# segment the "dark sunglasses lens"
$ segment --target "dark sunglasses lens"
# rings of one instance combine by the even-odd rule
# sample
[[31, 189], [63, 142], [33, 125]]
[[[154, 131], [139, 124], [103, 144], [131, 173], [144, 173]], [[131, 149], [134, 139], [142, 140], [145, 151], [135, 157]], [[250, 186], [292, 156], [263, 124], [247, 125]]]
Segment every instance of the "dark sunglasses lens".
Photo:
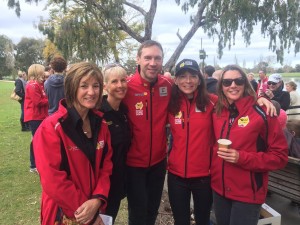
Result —
[[222, 85], [226, 87], [228, 87], [232, 84], [233, 80], [231, 79], [223, 79], [222, 81]]
[[245, 84], [245, 80], [242, 78], [236, 78], [238, 79], [234, 79], [235, 84], [240, 86]]
[[240, 86], [245, 84], [245, 79], [243, 78], [237, 78], [235, 79], [223, 79], [222, 82], [223, 86], [228, 87], [232, 85], [233, 81], [234, 81], [236, 85]]
[[270, 81], [266, 83], [269, 85], [276, 85], [276, 83]]

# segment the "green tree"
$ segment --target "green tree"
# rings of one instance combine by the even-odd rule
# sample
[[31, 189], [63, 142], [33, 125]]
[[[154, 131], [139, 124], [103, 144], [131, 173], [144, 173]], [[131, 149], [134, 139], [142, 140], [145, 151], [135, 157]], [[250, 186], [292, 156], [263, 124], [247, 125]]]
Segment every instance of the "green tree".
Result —
[[295, 67], [295, 72], [300, 72], [300, 64], [296, 64]]
[[[251, 43], [251, 37], [254, 27], [260, 25], [261, 35], [269, 37], [269, 44], [268, 48], [277, 54], [277, 61], [282, 63], [285, 49], [289, 50], [294, 47], [295, 54], [299, 52], [300, 48], [300, 17], [299, 0], [198, 0], [175, 0], [185, 13], [189, 13], [191, 26], [187, 33], [182, 36], [178, 30], [177, 35], [181, 41], [172, 55], [165, 65], [165, 70], [170, 70], [175, 64], [186, 45], [200, 27], [207, 35], [218, 40], [217, 46], [220, 59], [221, 58], [225, 47], [231, 48], [235, 43], [236, 31], [241, 30], [246, 47]], [[135, 4], [136, 1], [116, 0], [75, 0], [76, 3], [82, 5], [90, 5], [85, 9], [90, 12], [100, 11], [102, 15], [110, 20], [134, 39], [141, 42], [152, 38], [152, 27], [158, 4], [158, 0], [152, 0], [148, 2], [149, 6], [148, 12], [142, 8], [140, 0]], [[135, 21], [143, 21], [143, 32], [136, 32], [123, 20], [127, 7], [141, 14]], [[109, 10], [101, 11], [104, 6], [111, 7], [112, 12], [117, 12], [111, 16]], [[56, 0], [55, 2], [64, 2], [67, 7], [68, 0]], [[9, 0], [11, 7], [15, 6], [11, 3], [17, 0]], [[15, 5], [16, 10], [19, 7]]]
[[33, 64], [43, 64], [44, 62], [43, 53], [44, 45], [44, 41], [40, 39], [26, 38], [22, 38], [20, 42], [19, 42], [15, 47], [16, 54], [15, 52], [16, 66], [17, 68], [22, 70], [27, 71], [28, 67]]
[[15, 64], [14, 57], [14, 49], [13, 44], [11, 39], [4, 35], [0, 35], [0, 79], [3, 79], [3, 76], [7, 76], [10, 75], [14, 68], [14, 62]]

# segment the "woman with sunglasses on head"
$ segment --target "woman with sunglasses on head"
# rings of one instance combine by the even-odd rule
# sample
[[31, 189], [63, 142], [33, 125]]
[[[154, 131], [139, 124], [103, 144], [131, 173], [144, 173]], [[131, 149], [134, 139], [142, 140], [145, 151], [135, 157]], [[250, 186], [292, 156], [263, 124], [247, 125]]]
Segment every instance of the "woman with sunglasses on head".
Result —
[[289, 92], [281, 90], [283, 89], [283, 85], [282, 76], [279, 74], [273, 74], [269, 76], [267, 84], [268, 86], [268, 88], [265, 93], [266, 95], [269, 99], [277, 101], [280, 104], [281, 108], [282, 109], [286, 111], [290, 105], [290, 96]]
[[286, 164], [288, 159], [287, 154], [287, 144], [277, 118], [266, 115], [265, 108], [258, 107], [256, 104], [256, 94], [249, 82], [246, 75], [242, 69], [235, 65], [228, 65], [224, 69], [217, 91], [219, 97], [216, 106], [216, 111], [213, 115], [213, 126], [216, 139], [228, 139], [233, 143], [227, 148], [219, 148], [217, 143], [214, 143], [211, 170], [211, 184], [213, 191], [214, 210], [218, 225], [257, 225], [259, 217], [261, 205], [265, 201], [268, 185], [268, 172], [272, 170], [283, 168]]
[[42, 189], [41, 220], [41, 225], [58, 224], [65, 225], [69, 224], [78, 225], [105, 225], [98, 214], [106, 209], [110, 185], [110, 181], [109, 177], [112, 171], [112, 164], [111, 160], [112, 152], [109, 130], [101, 112], [98, 111], [101, 103], [103, 87], [103, 79], [101, 71], [93, 64], [86, 62], [72, 64], [66, 75], [64, 83], [65, 98], [60, 101], [58, 110], [43, 121], [36, 133], [33, 140], [37, 168], [39, 172]]
[[119, 209], [121, 200], [125, 197], [126, 189], [126, 156], [130, 145], [131, 135], [129, 125], [127, 118], [127, 107], [121, 102], [125, 96], [127, 91], [127, 79], [126, 81], [127, 74], [124, 68], [117, 64], [109, 64], [103, 69], [104, 81], [104, 89], [106, 93], [103, 97], [102, 105], [100, 109], [104, 114], [104, 118], [108, 125], [111, 135], [111, 143], [113, 151], [112, 161], [113, 163], [113, 169], [112, 174], [110, 177], [111, 185], [108, 198], [108, 204], [106, 210], [106, 214], [112, 216], [114, 222], [117, 216]]

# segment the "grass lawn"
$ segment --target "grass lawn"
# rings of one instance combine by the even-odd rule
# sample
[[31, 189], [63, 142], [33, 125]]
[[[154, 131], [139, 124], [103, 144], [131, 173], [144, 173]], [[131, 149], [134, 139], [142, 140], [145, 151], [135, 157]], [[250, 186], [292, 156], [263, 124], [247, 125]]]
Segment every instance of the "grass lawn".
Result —
[[[14, 83], [10, 82], [0, 81], [0, 164], [0, 197], [1, 201], [0, 206], [0, 224], [11, 225], [39, 225], [40, 199], [41, 190], [39, 180], [39, 176], [29, 172], [29, 146], [31, 139], [31, 132], [21, 132], [20, 121], [19, 123], [20, 113], [20, 104], [16, 101], [10, 99], [10, 95], [14, 87]], [[121, 205], [118, 217], [115, 224], [120, 225], [127, 225], [127, 207], [126, 200], [124, 200]]]
[[39, 202], [41, 189], [39, 183], [39, 177], [35, 174], [29, 173], [29, 146], [31, 138], [31, 132], [21, 132], [20, 121], [20, 105], [17, 101], [11, 100], [9, 96], [15, 84], [11, 82], [4, 82], [0, 81], [0, 164], [0, 197], [1, 201], [0, 208], [0, 224], [19, 225], [32, 225], [39, 224]]

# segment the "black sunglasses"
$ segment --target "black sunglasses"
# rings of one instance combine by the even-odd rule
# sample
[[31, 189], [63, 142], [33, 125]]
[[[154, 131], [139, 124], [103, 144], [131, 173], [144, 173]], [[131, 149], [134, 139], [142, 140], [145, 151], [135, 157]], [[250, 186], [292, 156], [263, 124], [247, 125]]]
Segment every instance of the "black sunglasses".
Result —
[[270, 81], [268, 81], [267, 84], [270, 85], [276, 85], [277, 83]]
[[222, 80], [222, 84], [224, 87], [228, 87], [232, 85], [233, 81], [236, 85], [241, 86], [245, 84], [245, 78], [241, 77], [240, 78], [232, 79], [224, 79]]

